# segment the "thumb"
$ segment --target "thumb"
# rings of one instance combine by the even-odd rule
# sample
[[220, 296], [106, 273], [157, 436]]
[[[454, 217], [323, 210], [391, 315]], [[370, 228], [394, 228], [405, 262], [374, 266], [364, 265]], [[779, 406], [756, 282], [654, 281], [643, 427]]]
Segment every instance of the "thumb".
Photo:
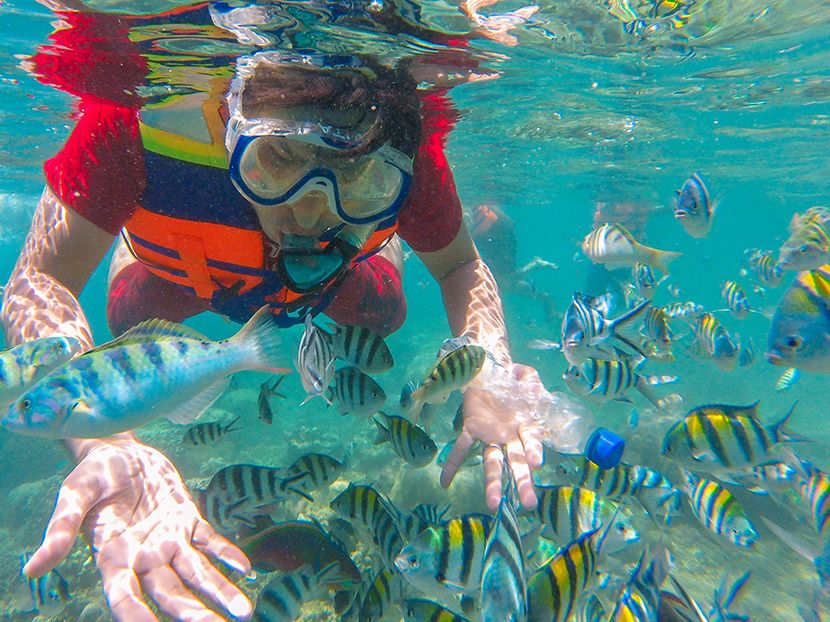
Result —
[[70, 552], [81, 527], [82, 522], [89, 510], [99, 501], [100, 491], [93, 473], [89, 473], [89, 469], [82, 462], [64, 481], [59, 492], [55, 508], [45, 531], [43, 541], [23, 569], [25, 575], [29, 577], [39, 577], [56, 567]]

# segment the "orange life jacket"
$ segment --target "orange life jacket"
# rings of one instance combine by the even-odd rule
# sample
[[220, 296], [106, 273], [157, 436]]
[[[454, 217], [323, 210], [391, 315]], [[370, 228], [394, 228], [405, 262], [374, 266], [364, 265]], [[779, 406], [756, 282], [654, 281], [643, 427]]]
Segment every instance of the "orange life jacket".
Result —
[[[266, 269], [266, 241], [255, 212], [236, 190], [229, 178], [223, 141], [224, 127], [217, 114], [212, 120], [207, 116], [210, 138], [206, 142], [141, 124], [147, 182], [141, 205], [125, 225], [129, 245], [136, 258], [144, 263], [152, 273], [191, 292], [200, 298], [209, 301], [214, 309], [240, 321], [264, 304], [269, 303], [281, 322], [288, 325], [303, 321], [299, 315], [290, 317], [288, 313], [303, 307], [314, 312], [324, 309], [331, 297], [331, 283], [325, 285], [322, 291], [311, 296], [294, 292], [287, 288], [273, 271]], [[391, 239], [398, 225], [394, 217], [379, 224], [351, 265], [376, 253]]]

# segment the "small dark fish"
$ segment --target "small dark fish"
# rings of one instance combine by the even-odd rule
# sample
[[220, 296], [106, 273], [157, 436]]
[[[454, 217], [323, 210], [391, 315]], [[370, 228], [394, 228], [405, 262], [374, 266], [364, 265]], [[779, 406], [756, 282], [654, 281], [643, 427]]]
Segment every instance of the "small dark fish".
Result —
[[221, 420], [196, 424], [188, 428], [183, 437], [183, 443], [197, 446], [211, 444], [215, 442], [228, 433], [240, 429], [232, 427], [239, 421], [239, 417], [237, 417], [224, 425]]
[[258, 397], [258, 411], [260, 420], [270, 426], [273, 422], [274, 415], [270, 405], [270, 397], [278, 397], [284, 400], [286, 396], [277, 390], [286, 376], [278, 376], [273, 383], [269, 385], [267, 381], [261, 384]]

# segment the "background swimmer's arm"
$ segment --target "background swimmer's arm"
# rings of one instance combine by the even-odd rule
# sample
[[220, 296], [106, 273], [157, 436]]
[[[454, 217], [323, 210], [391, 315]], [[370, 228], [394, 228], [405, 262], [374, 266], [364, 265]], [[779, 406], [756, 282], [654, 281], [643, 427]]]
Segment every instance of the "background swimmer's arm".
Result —
[[489, 269], [480, 257], [466, 226], [462, 225], [455, 239], [446, 248], [433, 252], [417, 252], [420, 258], [441, 287], [443, 299], [452, 333], [456, 336], [465, 335], [484, 347], [501, 363], [505, 364], [511, 361], [502, 305], [497, 285]]
[[14, 345], [37, 338], [55, 335], [77, 337], [85, 349], [93, 346], [92, 335], [78, 298], [92, 273], [105, 256], [115, 238], [62, 204], [50, 188], [46, 187], [43, 192], [22, 250], [5, 290], [0, 320], [3, 324], [7, 346]]

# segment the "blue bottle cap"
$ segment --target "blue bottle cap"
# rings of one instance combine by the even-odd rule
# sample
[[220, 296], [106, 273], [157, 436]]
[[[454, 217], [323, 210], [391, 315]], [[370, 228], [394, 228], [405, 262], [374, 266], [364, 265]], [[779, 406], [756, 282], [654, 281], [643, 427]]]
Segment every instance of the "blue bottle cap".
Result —
[[601, 427], [596, 429], [586, 443], [584, 453], [586, 458], [597, 464], [602, 469], [610, 469], [615, 467], [619, 464], [623, 454], [625, 446], [625, 440], [615, 433], [605, 428]]

